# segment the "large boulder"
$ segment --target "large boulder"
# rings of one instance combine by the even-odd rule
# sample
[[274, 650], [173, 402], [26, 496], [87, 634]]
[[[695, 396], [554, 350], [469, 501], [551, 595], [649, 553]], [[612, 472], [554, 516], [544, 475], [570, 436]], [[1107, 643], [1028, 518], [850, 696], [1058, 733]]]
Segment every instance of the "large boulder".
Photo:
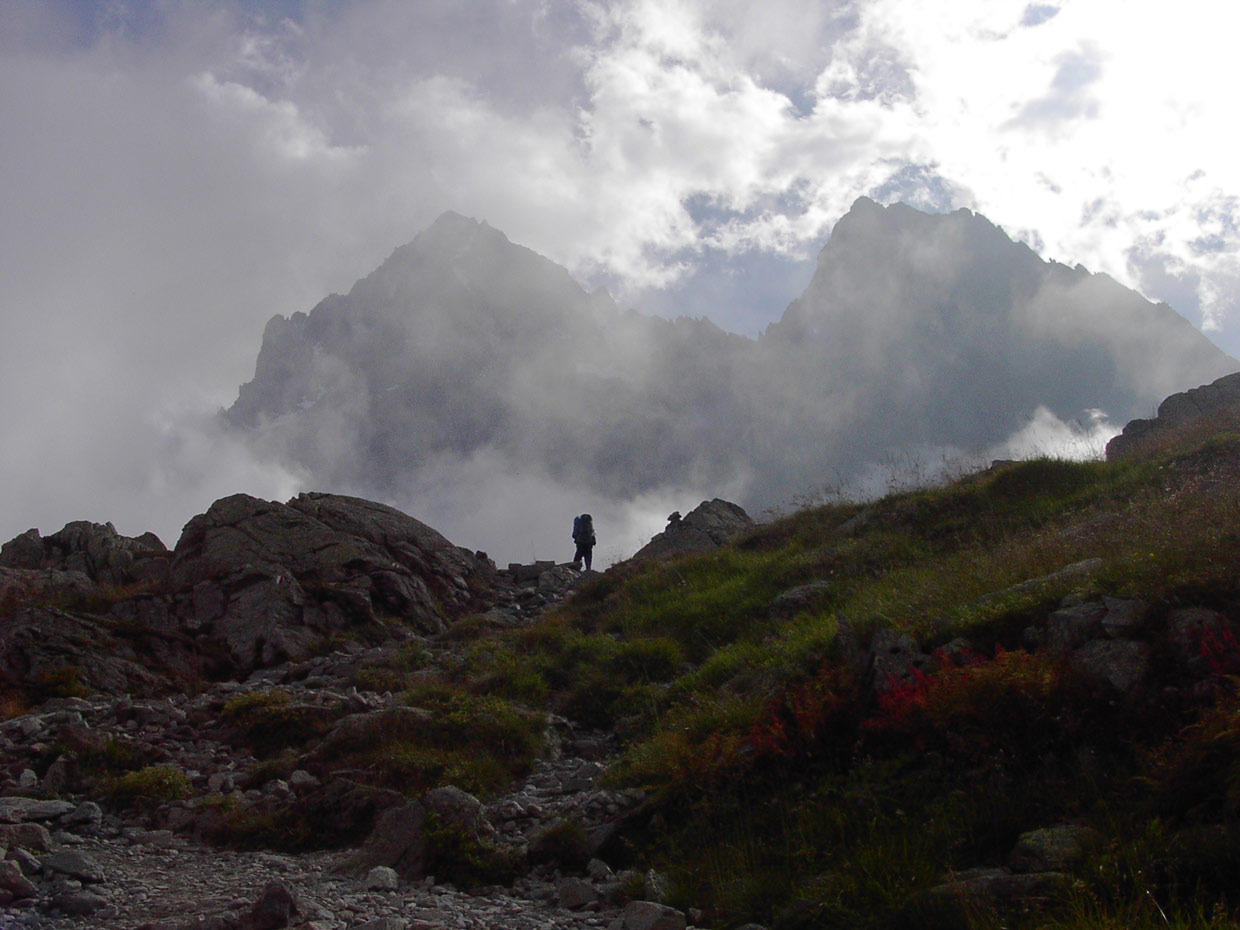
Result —
[[476, 605], [494, 581], [493, 565], [452, 544], [427, 525], [383, 504], [338, 495], [302, 494], [286, 504], [264, 501], [241, 494], [222, 499], [186, 525], [175, 551], [167, 583], [179, 593], [177, 613], [187, 627], [219, 639], [243, 668], [263, 667], [306, 656], [322, 638], [353, 627], [377, 624], [382, 617], [397, 619], [424, 632], [435, 633]]
[[738, 505], [717, 498], [710, 501], [705, 501], [683, 518], [676, 512], [670, 516], [667, 528], [636, 553], [633, 559], [659, 559], [714, 551], [754, 525], [748, 514]]
[[395, 624], [434, 634], [470, 610], [486, 610], [496, 573], [489, 560], [459, 548], [426, 525], [386, 505], [338, 495], [303, 494], [283, 505], [239, 494], [218, 501], [206, 512], [190, 520], [171, 554], [151, 533], [134, 539], [120, 536], [110, 524], [72, 523], [48, 538], [31, 529], [4, 546], [0, 558], [0, 609], [8, 613], [0, 637], [0, 675], [32, 695], [80, 691], [145, 693], [182, 688], [193, 680], [243, 677], [253, 670], [307, 657], [328, 637], [366, 630], [400, 632]]

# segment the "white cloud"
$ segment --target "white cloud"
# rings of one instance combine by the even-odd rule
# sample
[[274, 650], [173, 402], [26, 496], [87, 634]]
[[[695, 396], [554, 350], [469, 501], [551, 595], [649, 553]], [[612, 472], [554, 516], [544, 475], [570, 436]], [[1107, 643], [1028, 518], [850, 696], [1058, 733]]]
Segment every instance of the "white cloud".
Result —
[[[23, 530], [54, 492], [36, 471], [75, 456], [111, 459], [116, 468], [74, 470], [75, 498], [136, 507], [124, 483], [158, 482], [159, 411], [228, 403], [251, 369], [265, 319], [307, 309], [330, 290], [343, 290], [447, 208], [486, 219], [514, 239], [626, 294], [693, 281], [694, 266], [755, 250], [804, 258], [858, 194], [883, 193], [934, 207], [971, 206], [1060, 261], [1083, 264], [1170, 300], [1232, 352], [1240, 351], [1240, 165], [1233, 157], [1232, 49], [1240, 8], [1193, 0], [1175, 6], [1116, 0], [967, 0], [945, 5], [886, 0], [776, 0], [760, 5], [731, 0], [581, 0], [573, 5], [517, 0], [462, 4], [364, 0], [348, 5], [278, 5], [287, 17], [247, 13], [254, 5], [137, 2], [85, 9], [47, 0], [0, 7], [0, 413], [7, 431], [0, 478], [10, 488], [38, 488], [0, 511], [0, 536]], [[783, 302], [751, 308], [751, 333], [780, 314]]]

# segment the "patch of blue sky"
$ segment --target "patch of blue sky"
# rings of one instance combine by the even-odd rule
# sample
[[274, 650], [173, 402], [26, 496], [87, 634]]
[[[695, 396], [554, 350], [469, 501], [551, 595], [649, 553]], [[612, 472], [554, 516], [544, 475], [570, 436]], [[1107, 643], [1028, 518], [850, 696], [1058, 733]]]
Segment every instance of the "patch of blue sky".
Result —
[[1032, 27], [1040, 25], [1054, 18], [1060, 11], [1059, 7], [1049, 4], [1030, 4], [1026, 7], [1020, 24], [1025, 27]]

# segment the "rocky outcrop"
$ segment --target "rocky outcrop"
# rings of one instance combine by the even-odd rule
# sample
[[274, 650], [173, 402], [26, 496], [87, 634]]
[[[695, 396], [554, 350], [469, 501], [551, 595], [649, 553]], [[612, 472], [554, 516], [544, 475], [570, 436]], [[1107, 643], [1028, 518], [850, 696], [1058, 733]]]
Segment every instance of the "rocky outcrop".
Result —
[[683, 518], [678, 511], [669, 516], [667, 529], [656, 536], [633, 556], [634, 560], [666, 558], [714, 551], [754, 525], [753, 521], [740, 505], [717, 498], [705, 501]]
[[5, 544], [0, 562], [0, 605], [12, 613], [0, 630], [0, 672], [16, 687], [42, 682], [64, 694], [84, 692], [153, 694], [201, 680], [244, 676], [253, 670], [305, 657], [332, 636], [433, 634], [475, 608], [487, 608], [498, 577], [490, 561], [453, 545], [430, 527], [388, 506], [356, 498], [325, 494], [303, 494], [284, 505], [238, 494], [221, 500], [189, 522], [171, 553], [151, 534], [132, 539], [118, 535], [111, 524], [73, 523], [47, 538], [32, 530]]
[[37, 529], [29, 530], [0, 547], [0, 568], [27, 569], [55, 568], [64, 571], [81, 573], [99, 584], [122, 585], [157, 577], [161, 574], [160, 567], [167, 555], [167, 549], [155, 534], [148, 533], [136, 538], [125, 537], [117, 533], [112, 523], [98, 524], [85, 521], [74, 521], [52, 536], [41, 537]]
[[338, 495], [302, 494], [285, 505], [241, 495], [224, 498], [185, 526], [170, 567], [168, 583], [177, 593], [176, 610], [183, 622], [221, 641], [241, 666], [257, 667], [306, 656], [316, 642], [345, 630], [377, 625], [384, 616], [423, 632], [438, 632], [481, 600], [480, 595], [494, 582], [494, 566], [455, 546], [426, 525], [386, 505]]
[[1157, 446], [1159, 442], [1181, 428], [1207, 420], [1224, 419], [1240, 423], [1240, 371], [1220, 378], [1206, 385], [1170, 395], [1159, 406], [1154, 419], [1135, 419], [1127, 424], [1120, 435], [1113, 438], [1106, 446], [1106, 457], [1111, 460], [1133, 455]]

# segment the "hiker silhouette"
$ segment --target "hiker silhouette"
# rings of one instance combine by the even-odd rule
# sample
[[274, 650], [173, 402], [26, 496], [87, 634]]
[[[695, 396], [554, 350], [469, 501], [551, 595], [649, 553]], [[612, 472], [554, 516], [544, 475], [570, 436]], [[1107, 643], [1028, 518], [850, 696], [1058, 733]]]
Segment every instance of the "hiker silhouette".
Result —
[[576, 544], [576, 548], [572, 564], [576, 568], [580, 568], [583, 562], [586, 570], [590, 570], [592, 562], [592, 550], [596, 543], [591, 514], [585, 513], [574, 518], [572, 538]]

